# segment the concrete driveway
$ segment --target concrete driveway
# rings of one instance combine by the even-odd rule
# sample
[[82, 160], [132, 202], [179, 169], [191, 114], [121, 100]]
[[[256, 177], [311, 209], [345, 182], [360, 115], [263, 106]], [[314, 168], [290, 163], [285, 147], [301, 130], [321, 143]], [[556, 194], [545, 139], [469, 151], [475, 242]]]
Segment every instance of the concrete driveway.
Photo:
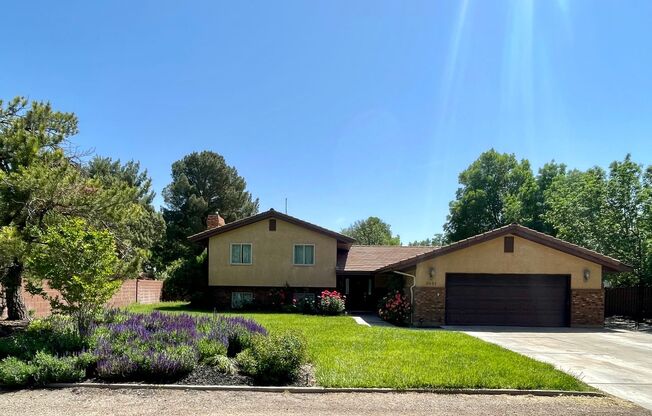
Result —
[[553, 364], [558, 368], [579, 378], [586, 383], [608, 393], [633, 402], [652, 410], [652, 334], [648, 333], [623, 330], [558, 328], [471, 327], [457, 327], [449, 326], [448, 329], [460, 331], [541, 361]]

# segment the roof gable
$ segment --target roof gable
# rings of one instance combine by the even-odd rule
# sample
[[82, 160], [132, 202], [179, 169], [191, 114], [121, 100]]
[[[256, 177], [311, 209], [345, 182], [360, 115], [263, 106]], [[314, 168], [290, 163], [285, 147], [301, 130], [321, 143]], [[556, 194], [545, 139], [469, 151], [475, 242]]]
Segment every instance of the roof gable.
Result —
[[273, 208], [269, 210], [240, 220], [238, 220], [219, 227], [206, 230], [188, 237], [188, 241], [199, 242], [207, 239], [213, 236], [220, 234], [261, 221], [272, 218], [279, 219], [296, 225], [328, 236], [334, 238], [339, 242], [350, 244], [356, 241], [352, 238], [299, 219], [295, 217], [275, 211]]
[[603, 266], [607, 271], [620, 272], [631, 271], [631, 267], [614, 258], [599, 253], [534, 230], [518, 224], [510, 224], [445, 246], [439, 247], [429, 252], [390, 264], [378, 270], [378, 272], [394, 270], [400, 268], [409, 267], [417, 264], [418, 262], [472, 246], [487, 241], [506, 235], [514, 235], [577, 257], [584, 259]]

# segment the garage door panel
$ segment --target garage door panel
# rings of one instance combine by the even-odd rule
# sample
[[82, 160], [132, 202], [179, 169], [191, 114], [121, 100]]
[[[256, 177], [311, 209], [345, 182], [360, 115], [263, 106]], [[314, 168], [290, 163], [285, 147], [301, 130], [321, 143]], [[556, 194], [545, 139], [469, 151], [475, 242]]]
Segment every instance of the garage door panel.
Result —
[[570, 277], [566, 275], [504, 275], [472, 274], [448, 274], [446, 286], [446, 320], [447, 324], [468, 325], [507, 325], [530, 326], [568, 326], [569, 305], [568, 307]]

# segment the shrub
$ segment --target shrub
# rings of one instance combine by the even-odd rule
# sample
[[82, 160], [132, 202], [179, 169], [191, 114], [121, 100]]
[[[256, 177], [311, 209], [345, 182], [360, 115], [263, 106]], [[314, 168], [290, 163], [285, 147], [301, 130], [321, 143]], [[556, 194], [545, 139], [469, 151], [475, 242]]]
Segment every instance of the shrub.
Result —
[[14, 356], [27, 361], [32, 359], [37, 352], [42, 351], [52, 354], [59, 355], [67, 355], [71, 353], [78, 352], [88, 347], [88, 340], [81, 336], [76, 329], [74, 323], [71, 319], [61, 315], [53, 315], [48, 318], [32, 321], [25, 331], [17, 333], [5, 338], [0, 338], [0, 359], [9, 356]]
[[80, 359], [76, 356], [57, 357], [44, 352], [37, 352], [32, 363], [36, 368], [34, 379], [37, 384], [44, 384], [56, 382], [75, 382], [84, 379], [86, 375], [86, 368], [90, 362], [85, 358]]
[[229, 358], [223, 355], [218, 355], [208, 358], [205, 362], [206, 364], [214, 367], [224, 374], [233, 375], [237, 373], [237, 369], [232, 359]]
[[200, 360], [202, 362], [211, 357], [218, 356], [224, 356], [227, 352], [227, 347], [222, 342], [212, 339], [206, 338], [202, 338], [197, 341], [197, 347], [199, 354]]
[[307, 297], [305, 297], [297, 302], [296, 303], [296, 307], [299, 312], [306, 314], [312, 315], [317, 313], [317, 304], [315, 299]]
[[327, 315], [337, 315], [342, 314], [345, 310], [345, 297], [336, 291], [332, 291], [324, 290], [321, 294], [318, 299], [318, 309], [320, 313]]
[[393, 291], [388, 294], [381, 300], [378, 315], [384, 320], [394, 324], [402, 326], [409, 325], [411, 313], [411, 305], [407, 297], [403, 295], [401, 291]]
[[169, 301], [180, 300], [191, 301], [193, 305], [201, 306], [207, 292], [205, 288], [207, 284], [205, 276], [205, 269], [207, 261], [207, 255], [205, 250], [201, 255], [188, 258], [179, 259], [171, 263], [162, 273], [163, 282], [162, 293], [162, 300]]
[[35, 373], [36, 369], [33, 365], [27, 363], [15, 357], [8, 357], [1, 361], [0, 362], [0, 384], [10, 387], [19, 387], [24, 386], [30, 383]]
[[252, 347], [238, 354], [236, 359], [242, 371], [253, 377], [255, 383], [269, 385], [281, 385], [296, 379], [300, 368], [306, 361], [306, 352], [305, 343], [302, 337], [294, 333], [287, 333], [280, 335], [271, 335], [267, 337], [257, 336], [253, 338]]

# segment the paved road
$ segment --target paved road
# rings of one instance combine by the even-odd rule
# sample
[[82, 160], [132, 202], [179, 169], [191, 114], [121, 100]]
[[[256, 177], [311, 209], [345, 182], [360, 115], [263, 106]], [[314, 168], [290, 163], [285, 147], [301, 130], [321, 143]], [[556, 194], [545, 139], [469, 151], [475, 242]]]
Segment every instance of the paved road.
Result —
[[548, 329], [530, 328], [486, 327], [455, 327], [451, 326], [446, 328], [458, 330], [539, 360], [553, 364], [560, 369], [578, 377], [588, 384], [608, 393], [631, 401], [652, 410], [652, 334], [648, 333], [623, 330], [558, 328]]
[[82, 389], [64, 389], [60, 390], [26, 390], [8, 393], [0, 393], [0, 416], [27, 415], [31, 416], [50, 415], [80, 416], [135, 415], [173, 416], [232, 415], [254, 416], [335, 415], [349, 416], [394, 415], [432, 416], [439, 415], [485, 415], [489, 416], [516, 415], [562, 415], [566, 416], [589, 415], [630, 416], [651, 416], [651, 412], [616, 398], [506, 396], [476, 395], [472, 396], [419, 393], [371, 393], [305, 394], [190, 391]]

